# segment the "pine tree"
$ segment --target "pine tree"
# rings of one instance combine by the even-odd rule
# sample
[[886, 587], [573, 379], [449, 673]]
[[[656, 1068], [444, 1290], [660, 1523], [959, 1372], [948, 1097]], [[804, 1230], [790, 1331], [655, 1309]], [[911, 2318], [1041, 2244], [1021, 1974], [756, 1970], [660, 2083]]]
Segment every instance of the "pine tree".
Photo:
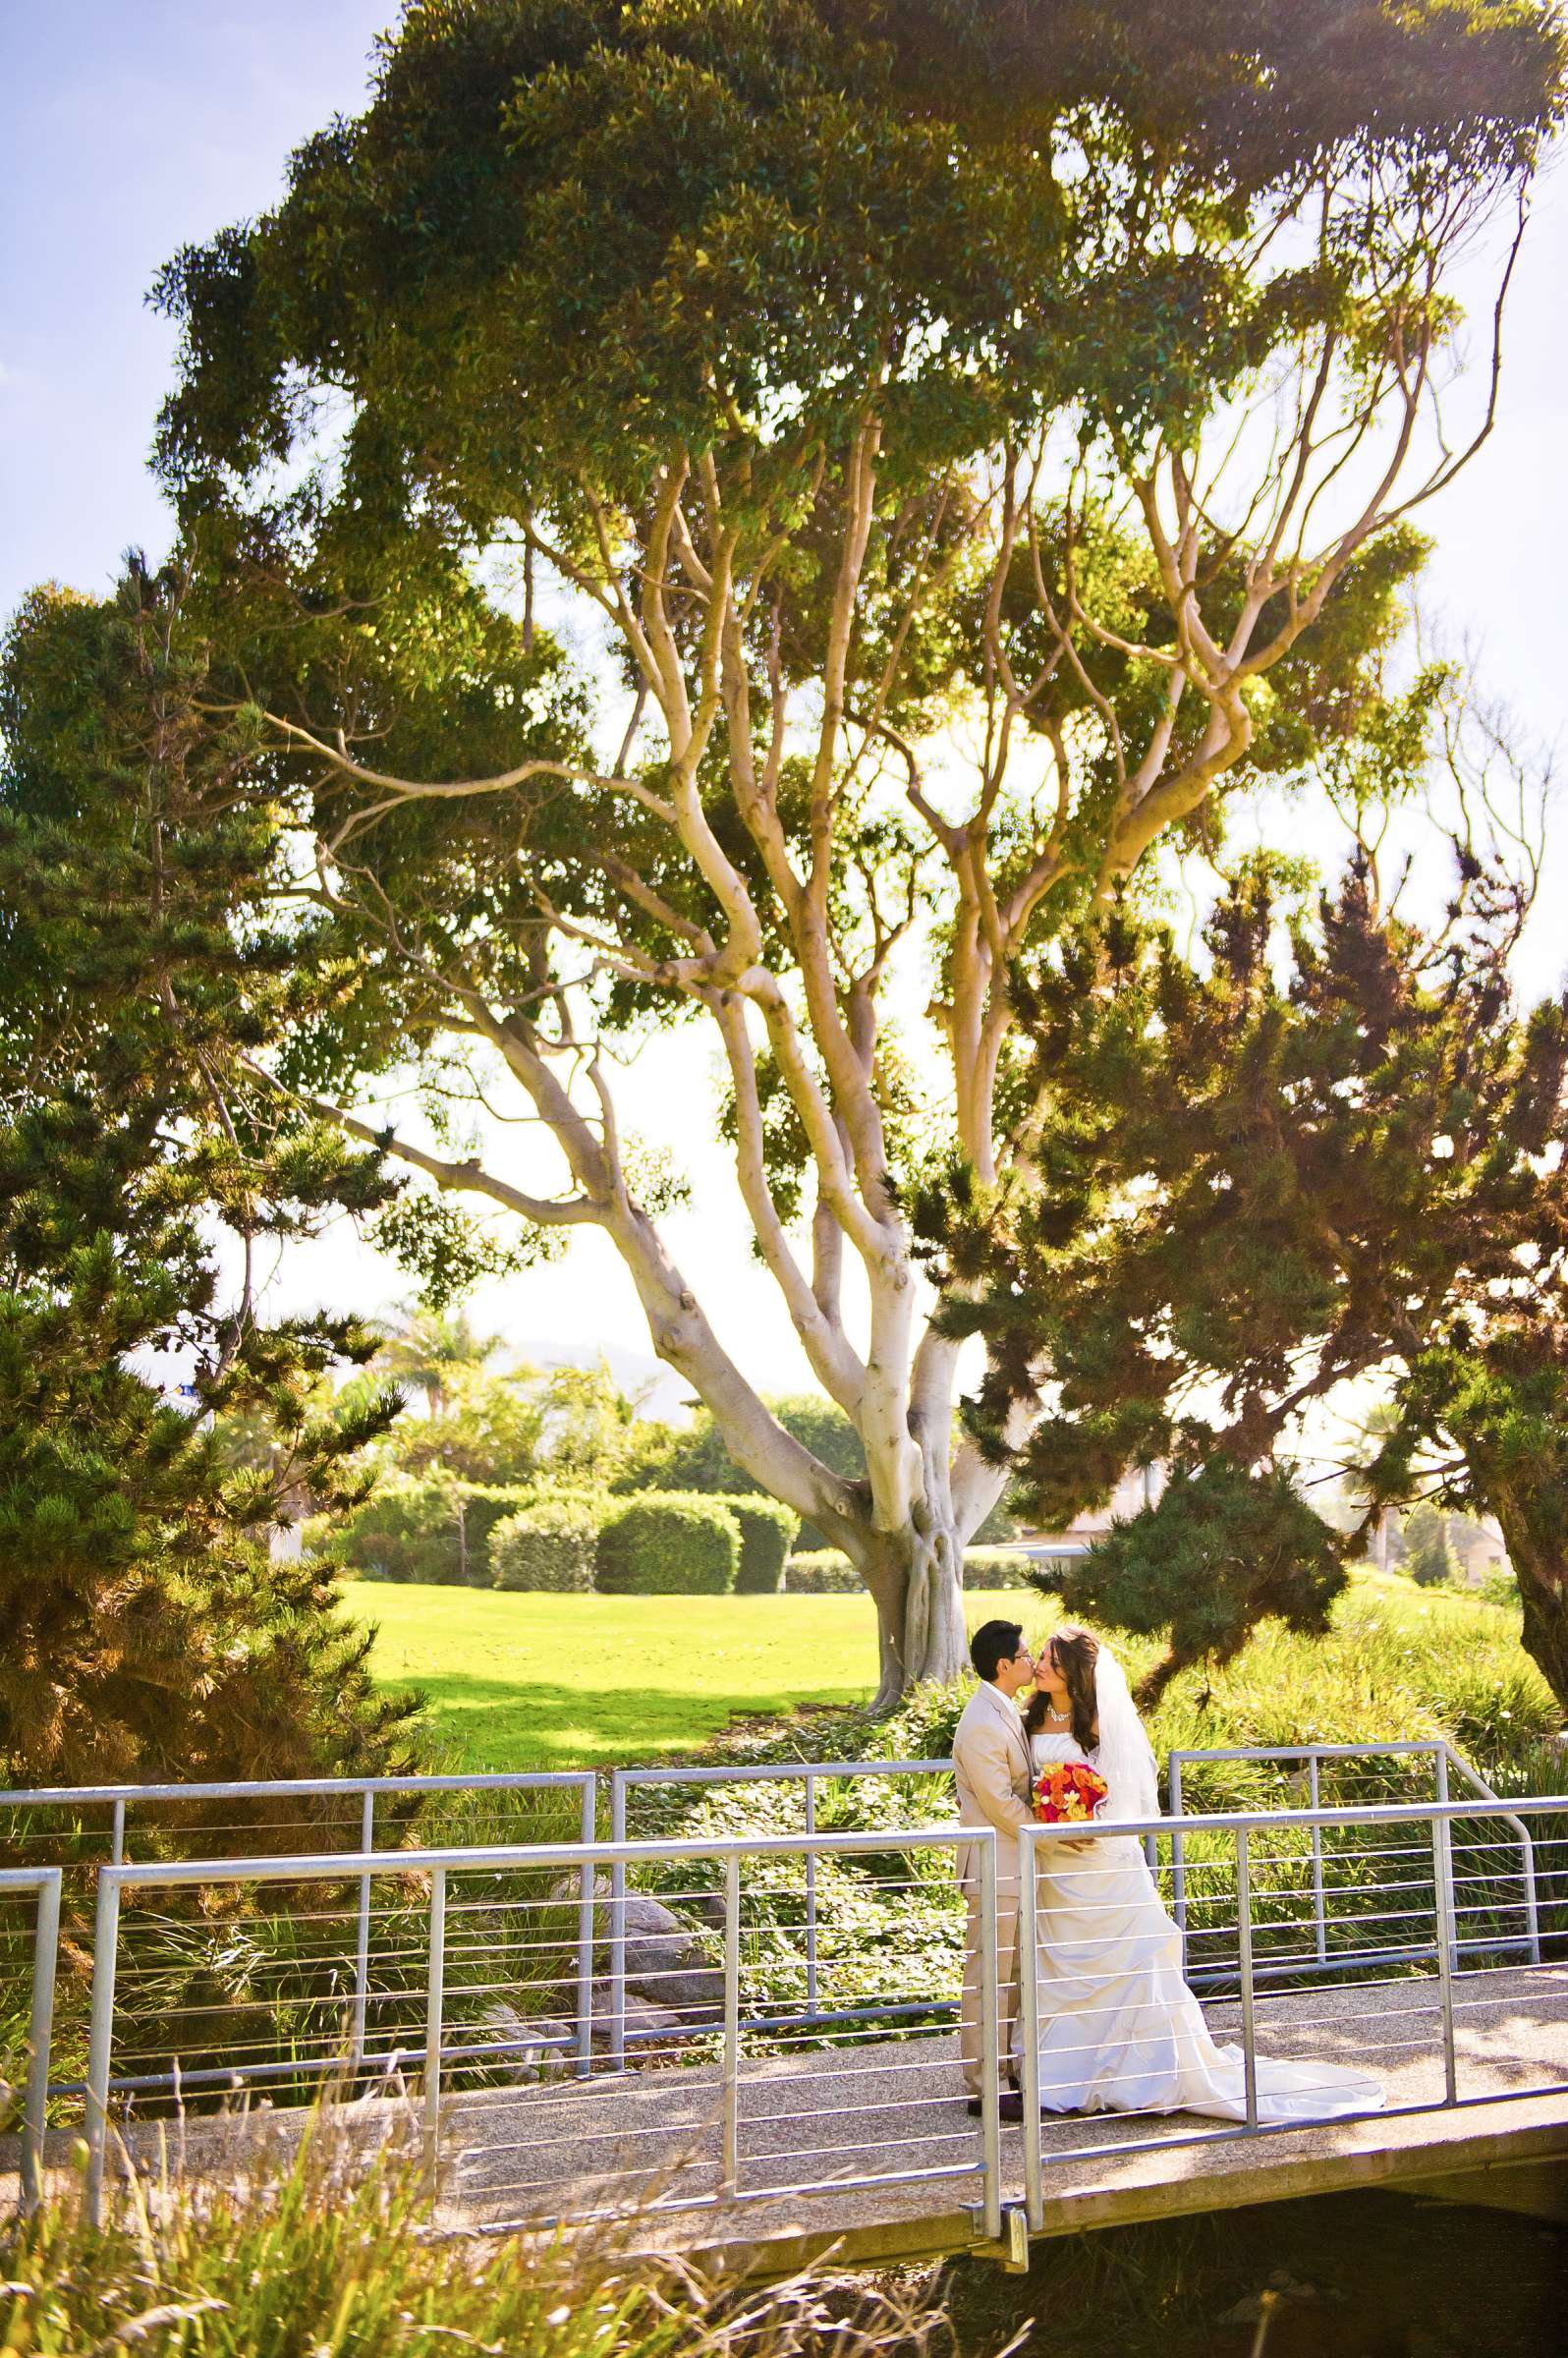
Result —
[[[1568, 1705], [1568, 1172], [1563, 1165], [1568, 1001], [1516, 1011], [1505, 968], [1520, 910], [1506, 879], [1466, 853], [1441, 934], [1431, 939], [1381, 913], [1365, 859], [1292, 929], [1288, 972], [1276, 972], [1275, 922], [1289, 913], [1265, 861], [1243, 871], [1214, 911], [1203, 969], [1179, 955], [1167, 931], [1119, 908], [1015, 985], [1046, 1095], [1028, 1147], [1028, 1180], [1004, 1197], [961, 1167], [923, 1197], [917, 1215], [950, 1290], [949, 1331], [985, 1335], [992, 1367], [968, 1411], [992, 1459], [1015, 1463], [1025, 1501], [1053, 1526], [1107, 1500], [1126, 1466], [1167, 1460], [1173, 1478], [1156, 1507], [1119, 1529], [1059, 1582], [1073, 1607], [1170, 1636], [1150, 1692], [1187, 1661], [1232, 1655], [1262, 1616], [1320, 1627], [1356, 1545], [1386, 1505], [1427, 1492], [1437, 1506], [1496, 1515], [1521, 1582], [1526, 1646]], [[1356, 1476], [1369, 1509], [1359, 1532], [1338, 1532], [1313, 1510], [1296, 1463], [1303, 1412], [1347, 1380], [1378, 1376], [1392, 1391], [1374, 1457]], [[1053, 1410], [1015, 1453], [1008, 1418], [1049, 1373]]]
[[[316, 1404], [323, 1370], [372, 1354], [377, 1338], [344, 1316], [264, 1322], [255, 1300], [254, 1258], [263, 1240], [308, 1233], [334, 1207], [372, 1208], [387, 1193], [375, 1159], [315, 1129], [257, 1124], [244, 1092], [245, 1057], [288, 1015], [288, 944], [235, 927], [236, 886], [268, 859], [266, 802], [253, 786], [254, 747], [203, 717], [203, 663], [183, 630], [180, 581], [132, 561], [117, 596], [104, 604], [40, 590], [18, 613], [0, 659], [0, 1769], [20, 1782], [298, 1774], [390, 1768], [409, 1760], [411, 1704], [373, 1689], [366, 1633], [343, 1615], [330, 1565], [271, 1561], [266, 1535], [301, 1490], [327, 1507], [364, 1493], [358, 1455], [396, 1411], [387, 1393], [339, 1418]], [[230, 1463], [213, 1424], [234, 1416], [261, 1421], [272, 1439], [264, 1465]]]

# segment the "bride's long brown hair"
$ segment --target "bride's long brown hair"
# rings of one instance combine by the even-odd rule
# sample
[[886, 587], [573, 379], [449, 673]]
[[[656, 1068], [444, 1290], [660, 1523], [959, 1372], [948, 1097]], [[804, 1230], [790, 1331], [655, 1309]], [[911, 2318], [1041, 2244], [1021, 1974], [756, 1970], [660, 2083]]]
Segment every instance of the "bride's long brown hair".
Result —
[[[1092, 1633], [1080, 1625], [1066, 1624], [1053, 1633], [1047, 1647], [1068, 1689], [1073, 1739], [1087, 1755], [1098, 1742], [1095, 1682], [1095, 1664], [1100, 1645]], [[1037, 1688], [1026, 1710], [1026, 1730], [1032, 1736], [1040, 1729], [1050, 1702], [1044, 1691]]]

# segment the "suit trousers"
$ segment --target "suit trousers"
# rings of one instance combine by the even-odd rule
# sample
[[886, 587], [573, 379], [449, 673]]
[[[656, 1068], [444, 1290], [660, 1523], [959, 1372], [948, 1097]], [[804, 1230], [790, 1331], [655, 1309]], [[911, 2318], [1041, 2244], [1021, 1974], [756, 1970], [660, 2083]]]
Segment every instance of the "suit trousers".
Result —
[[[996, 1899], [997, 1963], [997, 2049], [1002, 2085], [1010, 2083], [1014, 2070], [1013, 2036], [1021, 2002], [1018, 1939], [1019, 1888], [1016, 1882], [999, 1879]], [[981, 2028], [981, 1956], [980, 1889], [978, 1881], [966, 1879], [963, 1886], [968, 1910], [965, 1937], [963, 1990], [960, 2022], [960, 2048], [966, 2091], [973, 2097], [980, 2094], [982, 2058]]]

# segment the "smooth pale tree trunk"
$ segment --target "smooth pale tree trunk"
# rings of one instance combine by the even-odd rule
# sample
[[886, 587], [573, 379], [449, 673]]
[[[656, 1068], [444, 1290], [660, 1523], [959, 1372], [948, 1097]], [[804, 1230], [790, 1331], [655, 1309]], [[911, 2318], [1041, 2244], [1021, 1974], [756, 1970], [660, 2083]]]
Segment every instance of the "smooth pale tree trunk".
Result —
[[847, 1550], [875, 1603], [878, 1627], [879, 1680], [873, 1710], [891, 1712], [911, 1687], [924, 1681], [947, 1681], [957, 1676], [970, 1662], [962, 1588], [963, 1544], [951, 1521], [938, 1525], [921, 1500], [906, 1527], [892, 1533], [868, 1529], [847, 1544]]

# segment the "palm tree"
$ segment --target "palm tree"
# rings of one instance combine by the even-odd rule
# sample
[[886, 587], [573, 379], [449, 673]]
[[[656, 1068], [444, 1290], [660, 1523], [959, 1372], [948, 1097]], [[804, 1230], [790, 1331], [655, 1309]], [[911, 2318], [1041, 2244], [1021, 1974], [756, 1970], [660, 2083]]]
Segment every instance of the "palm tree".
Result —
[[434, 1420], [448, 1413], [463, 1376], [476, 1374], [501, 1347], [501, 1336], [480, 1336], [474, 1330], [465, 1312], [434, 1312], [404, 1304], [397, 1312], [398, 1323], [387, 1328], [387, 1338], [377, 1356], [375, 1368], [393, 1381], [423, 1393], [429, 1416]]

